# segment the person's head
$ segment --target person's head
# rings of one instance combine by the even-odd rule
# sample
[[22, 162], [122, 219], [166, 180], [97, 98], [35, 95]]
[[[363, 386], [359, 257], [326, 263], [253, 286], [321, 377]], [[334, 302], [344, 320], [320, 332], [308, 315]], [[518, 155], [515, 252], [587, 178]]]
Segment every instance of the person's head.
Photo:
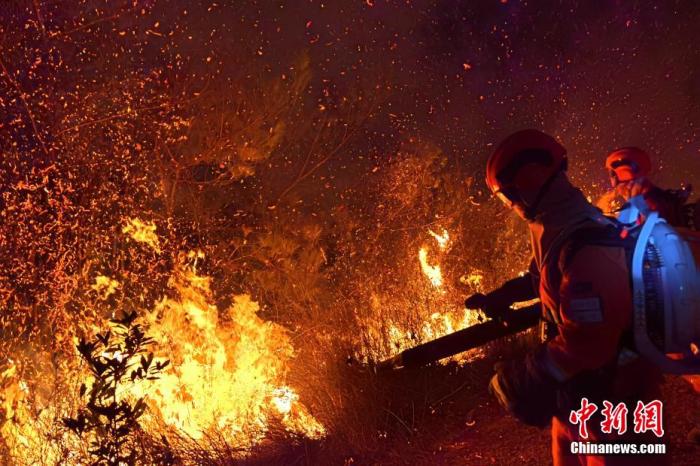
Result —
[[523, 218], [529, 221], [534, 220], [540, 203], [547, 193], [554, 179], [567, 168], [566, 149], [552, 137], [540, 131], [532, 129], [517, 131], [505, 139], [497, 148], [488, 160], [486, 171], [486, 179], [489, 189], [510, 208], [514, 210]]
[[624, 147], [615, 150], [609, 154], [606, 158], [605, 166], [609, 174], [612, 187], [615, 188], [622, 183], [626, 183], [631, 181], [640, 180], [647, 177], [651, 171], [652, 167], [649, 155], [644, 151], [636, 147]]

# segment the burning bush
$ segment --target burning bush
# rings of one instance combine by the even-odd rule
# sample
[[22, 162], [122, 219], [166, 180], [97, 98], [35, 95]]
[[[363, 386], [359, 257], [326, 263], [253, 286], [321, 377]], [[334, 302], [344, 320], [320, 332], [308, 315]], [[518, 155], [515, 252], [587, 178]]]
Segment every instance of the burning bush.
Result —
[[309, 414], [306, 407], [297, 402], [299, 397], [292, 389], [284, 384], [289, 359], [295, 355], [287, 330], [276, 324], [262, 320], [257, 314], [259, 306], [246, 295], [235, 296], [231, 306], [222, 316], [212, 301], [208, 277], [198, 276], [193, 268], [178, 269], [171, 283], [178, 295], [173, 299], [165, 298], [147, 315], [148, 327], [158, 345], [157, 355], [172, 357], [173, 368], [162, 376], [153, 386], [152, 405], [163, 423], [197, 441], [214, 432], [218, 432], [231, 444], [245, 451], [259, 442], [265, 437], [274, 416], [289, 431], [312, 438], [322, 437], [325, 432], [324, 427]]
[[142, 463], [143, 453], [135, 442], [135, 434], [139, 427], [139, 420], [146, 410], [145, 397], [137, 398], [132, 403], [130, 386], [144, 380], [156, 380], [169, 361], [154, 361], [153, 354], [146, 351], [153, 340], [145, 335], [140, 325], [134, 323], [137, 314], [133, 312], [120, 319], [113, 319], [110, 323], [110, 330], [102, 334], [97, 334], [94, 341], [81, 340], [77, 347], [78, 351], [89, 369], [92, 378], [88, 384], [81, 384], [80, 396], [87, 396], [86, 406], [80, 409], [77, 416], [64, 418], [63, 422], [67, 427], [79, 436], [88, 438], [90, 443], [89, 453], [94, 461], [92, 464], [103, 466], [115, 466]]

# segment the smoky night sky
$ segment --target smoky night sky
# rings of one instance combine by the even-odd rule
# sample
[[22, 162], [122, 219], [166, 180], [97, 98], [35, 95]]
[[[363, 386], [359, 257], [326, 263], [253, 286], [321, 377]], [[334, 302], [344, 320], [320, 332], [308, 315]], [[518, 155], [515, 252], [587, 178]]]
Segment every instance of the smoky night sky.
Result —
[[600, 166], [607, 151], [616, 146], [638, 145], [659, 156], [665, 169], [656, 179], [673, 185], [682, 182], [700, 182], [700, 146], [697, 140], [697, 125], [700, 108], [700, 54], [695, 37], [700, 8], [692, 2], [580, 2], [458, 1], [264, 3], [241, 15], [241, 25], [259, 34], [262, 58], [274, 66], [279, 58], [306, 46], [313, 60], [318, 89], [331, 101], [342, 99], [345, 88], [358, 80], [386, 88], [366, 132], [369, 147], [358, 147], [357, 154], [368, 149], [379, 160], [394, 148], [419, 138], [437, 145], [455, 162], [464, 162], [480, 182], [484, 161], [495, 144], [508, 133], [524, 127], [541, 127], [560, 137], [572, 158], [572, 177], [590, 185], [606, 182]]
[[483, 162], [493, 144], [510, 132], [525, 127], [540, 127], [552, 132], [564, 142], [572, 159], [574, 177], [583, 169], [587, 183], [605, 182], [600, 165], [607, 151], [615, 146], [640, 145], [661, 158], [664, 169], [658, 180], [662, 182], [700, 181], [700, 146], [697, 140], [697, 126], [700, 113], [700, 50], [695, 39], [700, 10], [695, 2], [455, 1], [377, 2], [262, 2], [236, 14], [236, 28], [258, 36], [261, 58], [274, 68], [287, 55], [305, 47], [311, 54], [318, 91], [328, 94], [318, 102], [342, 100], [346, 87], [362, 80], [387, 89], [366, 130], [368, 149], [380, 158], [384, 150], [413, 138], [422, 138], [436, 144], [451, 157], [465, 162], [480, 179]]
[[[84, 2], [44, 2], [40, 13], [44, 32], [78, 27], [83, 32], [114, 33], [116, 42], [129, 25], [129, 15], [113, 14], [113, 21], [104, 21], [111, 9], [142, 12], [140, 23], [129, 30], [134, 42], [121, 48], [120, 65], [145, 75], [170, 60], [198, 76], [233, 75], [239, 70], [230, 55], [246, 56], [270, 76], [288, 75], [294, 59], [304, 52], [309, 55], [312, 78], [309, 96], [328, 112], [353, 95], [351, 89], [357, 85], [378, 96], [351, 150], [343, 151], [343, 165], [361, 154], [376, 158], [418, 139], [438, 145], [453, 160], [466, 162], [477, 175], [492, 145], [509, 132], [527, 126], [544, 128], [561, 138], [573, 159], [573, 168], [595, 168], [608, 149], [622, 145], [638, 145], [661, 157], [665, 168], [661, 180], [675, 183], [696, 177], [700, 166], [697, 137], [700, 51], [695, 41], [700, 9], [693, 1], [644, 2], [504, 1], [281, 1], [237, 2], [136, 0], [127, 2]], [[27, 2], [8, 1], [3, 8], [4, 49], [11, 49], [9, 33], [25, 24], [36, 24], [37, 11]], [[30, 56], [9, 54], [4, 60], [17, 81], [30, 89], [35, 78], [20, 60]], [[588, 173], [587, 182], [601, 181], [598, 173]]]

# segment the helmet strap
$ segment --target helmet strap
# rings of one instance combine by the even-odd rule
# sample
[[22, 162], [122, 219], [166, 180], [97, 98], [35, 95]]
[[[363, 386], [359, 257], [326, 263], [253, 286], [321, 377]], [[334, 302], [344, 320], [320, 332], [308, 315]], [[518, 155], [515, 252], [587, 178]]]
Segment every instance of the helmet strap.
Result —
[[568, 160], [564, 159], [559, 169], [555, 172], [547, 179], [538, 192], [532, 205], [525, 205], [523, 210], [525, 218], [529, 221], [534, 221], [536, 217], [538, 208], [542, 200], [549, 190], [556, 177], [567, 169]]
[[618, 176], [615, 170], [611, 170], [610, 172], [610, 176], [611, 182], [613, 188], [617, 187], [620, 183], [619, 177]]

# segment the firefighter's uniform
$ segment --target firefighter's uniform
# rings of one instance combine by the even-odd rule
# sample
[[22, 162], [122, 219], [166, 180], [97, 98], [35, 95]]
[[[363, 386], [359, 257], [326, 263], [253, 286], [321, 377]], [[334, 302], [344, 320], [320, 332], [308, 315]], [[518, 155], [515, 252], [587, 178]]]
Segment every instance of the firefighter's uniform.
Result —
[[[605, 435], [600, 432], [600, 412], [603, 400], [626, 403], [631, 413], [637, 400], [648, 402], [659, 398], [660, 373], [653, 366], [637, 357], [627, 361], [622, 346], [625, 334], [630, 328], [632, 313], [632, 301], [624, 249], [598, 246], [586, 246], [581, 249], [564, 269], [559, 289], [549, 288], [546, 278], [541, 280], [540, 295], [545, 307], [558, 313], [557, 334], [546, 343], [545, 365], [550, 374], [565, 384], [566, 397], [569, 405], [559, 406], [552, 422], [552, 449], [556, 465], [661, 464], [659, 457], [614, 457], [572, 456], [569, 449], [571, 441], [608, 442], [635, 441], [662, 442], [649, 436], [638, 438], [632, 435], [631, 421], [627, 435], [620, 436], [615, 433]], [[577, 409], [583, 396], [597, 404], [599, 411], [589, 424], [590, 439], [578, 439], [578, 426], [569, 422], [568, 416], [570, 409]], [[543, 277], [549, 275], [543, 270]]]
[[[641, 195], [650, 209], [659, 213], [660, 217], [676, 228], [687, 229], [700, 233], [700, 201], [688, 202], [692, 190], [689, 186], [678, 190], [665, 190], [654, 185], [647, 177], [652, 170], [651, 159], [647, 153], [637, 148], [624, 148], [613, 152], [606, 158], [606, 167], [610, 172], [611, 185], [614, 189], [604, 195], [598, 203], [602, 210], [613, 215], [619, 210], [626, 201], [635, 196]], [[683, 376], [692, 386], [696, 393], [700, 393], [700, 376], [696, 375]], [[690, 244], [696, 257], [696, 261], [700, 259], [700, 248], [697, 240]], [[692, 437], [700, 431], [699, 425], [688, 434]]]
[[[578, 440], [578, 426], [569, 421], [569, 414], [580, 407], [583, 396], [602, 407], [602, 401], [627, 402], [631, 413], [637, 401], [647, 402], [659, 396], [660, 373], [646, 361], [624, 350], [625, 336], [631, 330], [632, 300], [625, 248], [613, 243], [587, 243], [585, 232], [607, 230], [612, 224], [565, 177], [566, 150], [548, 135], [535, 130], [526, 130], [514, 134], [500, 145], [487, 164], [487, 183], [492, 192], [528, 222], [533, 252], [533, 274], [547, 324], [542, 344], [521, 361], [511, 361], [498, 365], [490, 386], [500, 403], [511, 413], [526, 423], [543, 427], [551, 421], [554, 466], [571, 465], [664, 464], [665, 456], [595, 456], [570, 454], [570, 442]], [[660, 442], [664, 440], [634, 434], [631, 427], [626, 435], [601, 434], [599, 411], [589, 423], [590, 437], [583, 442]]]

